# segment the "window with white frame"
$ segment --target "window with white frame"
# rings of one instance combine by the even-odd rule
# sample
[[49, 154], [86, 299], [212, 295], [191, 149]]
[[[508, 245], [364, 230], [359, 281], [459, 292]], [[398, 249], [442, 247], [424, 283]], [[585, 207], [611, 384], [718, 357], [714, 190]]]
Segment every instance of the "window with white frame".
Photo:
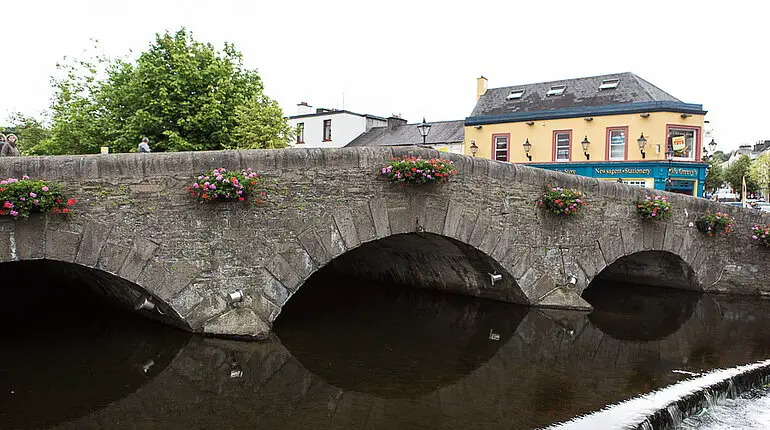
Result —
[[671, 127], [673, 128], [669, 128], [667, 150], [673, 151], [675, 158], [685, 159], [690, 160], [694, 160], [694, 152], [696, 141], [696, 130]]
[[511, 91], [509, 95], [506, 98], [506, 100], [511, 100], [520, 99], [525, 91], [522, 89], [519, 90], [515, 90]]
[[565, 91], [566, 87], [566, 85], [553, 85], [555, 86], [551, 86], [549, 90], [546, 94], [546, 96], [555, 96], [560, 95]]
[[570, 160], [571, 133], [567, 132], [555, 132], [555, 140], [556, 154], [555, 161], [565, 162]]
[[328, 119], [323, 121], [323, 141], [330, 141], [332, 140], [331, 131], [331, 119]]
[[494, 143], [494, 159], [498, 161], [508, 161], [509, 140], [508, 136], [495, 136]]
[[648, 188], [647, 182], [643, 180], [622, 180], [621, 182], [625, 184], [641, 188]]
[[627, 134], [625, 129], [609, 129], [609, 160], [625, 160], [625, 155], [627, 139]]
[[606, 79], [602, 81], [599, 87], [599, 90], [604, 90], [613, 89], [617, 88], [620, 80], [620, 79], [615, 78], [617, 79]]

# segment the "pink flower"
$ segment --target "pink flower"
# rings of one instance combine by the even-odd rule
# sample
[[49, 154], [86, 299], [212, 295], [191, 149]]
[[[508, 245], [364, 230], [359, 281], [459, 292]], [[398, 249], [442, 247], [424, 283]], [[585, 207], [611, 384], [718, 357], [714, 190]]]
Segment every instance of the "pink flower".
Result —
[[42, 189], [43, 192], [45, 192], [49, 191], [49, 188], [47, 186], [43, 186]]

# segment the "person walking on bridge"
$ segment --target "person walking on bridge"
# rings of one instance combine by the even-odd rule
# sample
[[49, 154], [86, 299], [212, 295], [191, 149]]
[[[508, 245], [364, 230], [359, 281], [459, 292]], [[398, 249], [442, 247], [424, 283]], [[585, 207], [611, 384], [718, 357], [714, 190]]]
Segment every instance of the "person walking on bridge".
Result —
[[148, 138], [144, 137], [141, 141], [138, 147], [137, 152], [142, 153], [147, 153], [151, 152], [148, 142], [149, 142]]
[[19, 156], [20, 154], [19, 150], [16, 145], [17, 138], [14, 134], [10, 134], [7, 138], [5, 143], [2, 145], [2, 149], [0, 149], [0, 156]]

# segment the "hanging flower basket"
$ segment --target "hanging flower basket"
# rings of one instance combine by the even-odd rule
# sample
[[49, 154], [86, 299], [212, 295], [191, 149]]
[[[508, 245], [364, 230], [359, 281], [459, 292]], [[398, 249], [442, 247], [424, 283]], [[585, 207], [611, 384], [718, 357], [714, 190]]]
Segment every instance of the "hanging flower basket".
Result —
[[569, 216], [577, 214], [581, 208], [587, 206], [586, 199], [586, 194], [576, 189], [566, 189], [559, 187], [551, 187], [546, 189], [542, 199], [538, 203], [539, 206], [544, 207], [555, 214]]
[[447, 181], [456, 174], [456, 169], [452, 161], [447, 160], [440, 158], [433, 158], [426, 160], [419, 157], [412, 157], [404, 156], [400, 158], [394, 158], [386, 166], [381, 169], [380, 175], [388, 178], [392, 184], [402, 183], [407, 184], [422, 184], [434, 182], [442, 183]]
[[703, 217], [697, 220], [695, 224], [698, 230], [710, 237], [712, 237], [717, 234], [721, 234], [725, 236], [729, 235], [733, 229], [734, 225], [732, 220], [727, 213], [720, 212], [712, 213], [709, 210]]
[[661, 196], [655, 195], [651, 196], [647, 195], [643, 201], [637, 202], [637, 212], [641, 215], [643, 219], [658, 220], [664, 221], [670, 217], [672, 212], [670, 203], [667, 200], [665, 196]]
[[761, 246], [770, 247], [770, 224], [766, 225], [761, 225], [757, 224], [752, 227], [752, 234], [751, 239], [759, 245]]
[[187, 187], [187, 192], [193, 197], [202, 202], [225, 201], [233, 201], [246, 202], [249, 197], [258, 192], [257, 203], [262, 203], [266, 196], [266, 191], [257, 189], [262, 180], [258, 174], [250, 168], [240, 171], [229, 171], [224, 168], [217, 168], [199, 175], [193, 184]]
[[30, 213], [68, 214], [70, 210], [69, 207], [76, 203], [75, 199], [65, 197], [60, 184], [41, 180], [34, 180], [25, 175], [22, 179], [10, 178], [0, 181], [0, 216], [9, 216], [13, 218], [28, 218]]

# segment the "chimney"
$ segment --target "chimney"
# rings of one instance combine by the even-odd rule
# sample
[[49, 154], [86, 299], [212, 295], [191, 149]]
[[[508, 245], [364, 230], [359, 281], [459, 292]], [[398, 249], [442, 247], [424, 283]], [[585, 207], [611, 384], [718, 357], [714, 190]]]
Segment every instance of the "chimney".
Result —
[[311, 114], [313, 110], [311, 105], [310, 107], [306, 102], [300, 102], [297, 106], [297, 115]]
[[486, 78], [484, 76], [480, 76], [477, 80], [477, 101], [479, 100], [481, 96], [485, 94], [487, 91], [487, 86], [488, 82]]
[[387, 118], [387, 124], [388, 130], [392, 130], [396, 127], [406, 125], [407, 121], [397, 116], [392, 116]]

